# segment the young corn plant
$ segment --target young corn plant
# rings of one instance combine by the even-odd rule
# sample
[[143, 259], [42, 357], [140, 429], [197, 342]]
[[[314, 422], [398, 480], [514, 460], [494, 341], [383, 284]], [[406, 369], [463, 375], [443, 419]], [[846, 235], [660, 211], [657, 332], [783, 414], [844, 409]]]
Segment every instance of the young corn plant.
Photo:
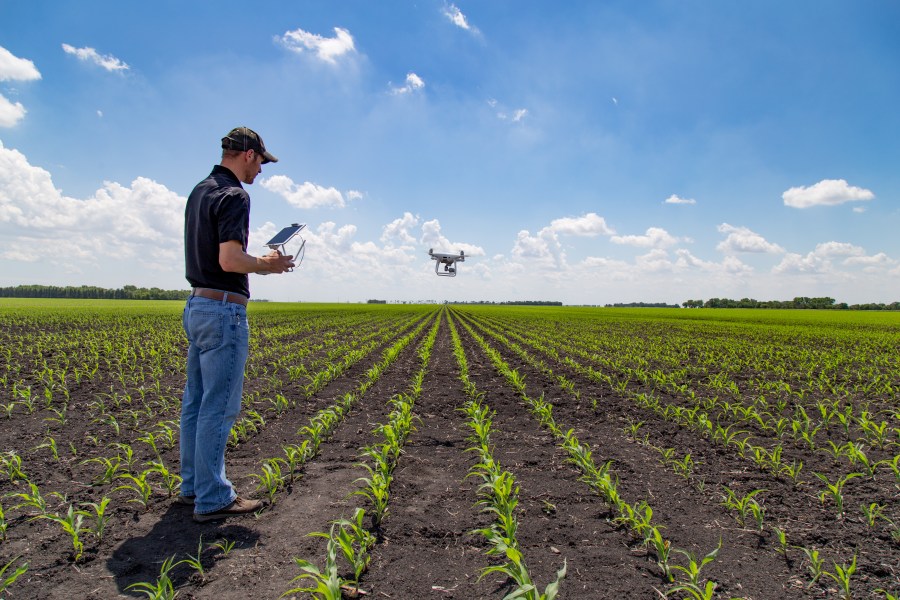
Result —
[[135, 583], [127, 586], [126, 590], [135, 590], [145, 595], [150, 600], [175, 600], [177, 593], [174, 588], [174, 585], [168, 573], [179, 563], [175, 563], [175, 556], [173, 555], [165, 560], [161, 566], [159, 578], [154, 583], [144, 582]]
[[366, 570], [371, 560], [370, 549], [374, 546], [376, 539], [374, 535], [362, 526], [365, 515], [364, 509], [356, 508], [351, 519], [341, 519], [333, 522], [333, 526], [329, 534], [321, 533], [309, 534], [329, 538], [335, 542], [346, 560], [353, 570], [353, 579], [348, 581], [342, 586], [358, 593], [359, 579]]
[[767, 490], [760, 489], [754, 490], [741, 497], [737, 493], [726, 486], [722, 486], [726, 493], [722, 504], [729, 510], [737, 511], [736, 518], [741, 527], [745, 527], [748, 514], [758, 521], [757, 522], [760, 528], [762, 527], [762, 520], [763, 510], [754, 496]]
[[224, 556], [228, 556], [234, 547], [236, 543], [235, 541], [231, 541], [224, 538], [210, 544], [208, 547], [216, 549], [222, 552]]
[[164, 487], [170, 499], [180, 487], [182, 479], [178, 474], [168, 470], [161, 458], [157, 461], [149, 461], [147, 473], [158, 473], [162, 478]]
[[16, 580], [27, 572], [28, 568], [28, 563], [26, 562], [16, 567], [11, 575], [7, 575], [7, 572], [20, 557], [18, 556], [8, 562], [0, 568], [0, 593], [5, 592]]
[[82, 515], [93, 518], [94, 526], [88, 529], [97, 538], [98, 542], [101, 541], [107, 524], [111, 516], [107, 512], [107, 508], [110, 502], [110, 498], [104, 496], [99, 503], [90, 502], [83, 505], [88, 507], [94, 512], [92, 513], [85, 511], [80, 511]]
[[812, 587], [815, 583], [823, 574], [824, 561], [819, 555], [819, 551], [814, 549], [799, 546], [798, 548], [803, 552], [806, 557], [808, 563], [807, 567], [811, 577], [811, 579], [807, 587]]
[[6, 541], [6, 533], [9, 524], [6, 519], [2, 504], [0, 504], [0, 541]]
[[110, 483], [120, 476], [121, 457], [117, 456], [110, 458], [101, 456], [84, 460], [81, 464], [94, 463], [100, 464], [102, 468], [102, 472], [91, 484], [97, 486]]
[[715, 559], [722, 547], [722, 541], [720, 539], [717, 547], [703, 557], [698, 559], [697, 555], [688, 551], [676, 549], [674, 551], [686, 557], [688, 562], [687, 566], [676, 565], [672, 565], [672, 570], [680, 571], [689, 579], [685, 585], [698, 592], [702, 592], [708, 585], [701, 587], [700, 577], [702, 568]]
[[76, 563], [81, 559], [84, 549], [84, 545], [80, 537], [84, 515], [83, 511], [76, 511], [72, 505], [69, 505], [68, 510], [65, 516], [54, 514], [45, 513], [34, 518], [37, 519], [46, 519], [57, 523], [71, 538], [73, 549], [73, 556]]
[[6, 471], [9, 478], [10, 482], [14, 483], [17, 481], [28, 481], [29, 479], [22, 469], [22, 458], [16, 453], [11, 451], [0, 455], [0, 463]]
[[285, 485], [285, 479], [281, 470], [281, 465], [282, 459], [278, 458], [270, 458], [262, 466], [261, 472], [250, 475], [258, 480], [257, 491], [264, 490], [269, 498], [270, 503], [275, 504], [277, 492]]
[[670, 561], [671, 546], [670, 541], [663, 538], [659, 527], [654, 526], [649, 532], [647, 546], [653, 549], [656, 555], [657, 561], [657, 565], [661, 569], [663, 577], [666, 582], [673, 582], [673, 576]]
[[840, 477], [832, 484], [824, 474], [814, 473], [825, 485], [825, 490], [819, 494], [820, 501], [824, 504], [829, 497], [834, 503], [837, 516], [839, 520], [843, 518], [844, 514], [844, 505], [843, 486], [851, 479], [862, 476], [862, 473], [850, 473], [843, 477]]
[[19, 498], [24, 501], [12, 508], [17, 510], [24, 507], [30, 507], [35, 509], [38, 513], [33, 517], [39, 517], [47, 513], [47, 503], [41, 494], [37, 485], [29, 481], [29, 491], [11, 494], [8, 497]]
[[823, 572], [824, 575], [834, 580], [840, 587], [841, 596], [846, 600], [851, 600], [850, 584], [850, 580], [856, 569], [857, 556], [855, 554], [850, 565], [840, 565], [833, 563], [835, 569], [834, 573], [826, 571]]
[[392, 479], [387, 462], [382, 462], [382, 467], [375, 469], [364, 463], [357, 464], [368, 471], [369, 477], [358, 478], [355, 482], [362, 482], [364, 487], [351, 493], [353, 495], [361, 495], [369, 499], [372, 505], [371, 519], [373, 528], [378, 528], [388, 512], [388, 504], [390, 496], [390, 486]]
[[[505, 575], [513, 580], [517, 587], [504, 597], [504, 600], [522, 599], [527, 600], [553, 600], [558, 596], [560, 583], [565, 577], [567, 568], [566, 563], [557, 571], [555, 580], [547, 585], [542, 593], [531, 579], [525, 566], [521, 552], [507, 540], [495, 532], [487, 540], [493, 545], [487, 554], [502, 554], [508, 562], [502, 565], [492, 565], [482, 570], [479, 580], [491, 573], [499, 573]], [[484, 531], [493, 531], [489, 529]]]
[[137, 475], [138, 476], [128, 473], [118, 475], [118, 479], [124, 479], [132, 482], [129, 484], [124, 484], [116, 487], [114, 491], [123, 490], [130, 490], [137, 496], [128, 500], [128, 502], [135, 502], [141, 504], [145, 509], [149, 508], [149, 504], [152, 496], [153, 490], [151, 484], [146, 480], [150, 470], [146, 470]]
[[332, 525], [332, 530], [328, 537], [328, 542], [326, 548], [326, 559], [324, 569], [320, 570], [316, 565], [308, 561], [295, 557], [294, 561], [301, 570], [301, 574], [292, 579], [291, 583], [310, 579], [315, 587], [295, 587], [283, 593], [281, 597], [298, 593], [308, 593], [317, 600], [343, 600], [342, 587], [344, 580], [338, 575], [337, 556], [338, 542], [334, 539], [333, 532], [336, 525]]
[[201, 535], [199, 541], [196, 555], [189, 555], [184, 559], [176, 563], [174, 565], [185, 564], [192, 568], [201, 585], [205, 580], [205, 569], [202, 563], [203, 544]]

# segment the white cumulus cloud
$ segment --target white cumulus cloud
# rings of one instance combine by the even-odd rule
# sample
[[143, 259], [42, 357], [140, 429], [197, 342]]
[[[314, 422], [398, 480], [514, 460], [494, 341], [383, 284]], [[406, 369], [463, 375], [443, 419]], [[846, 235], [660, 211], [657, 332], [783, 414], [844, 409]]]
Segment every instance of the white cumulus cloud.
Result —
[[784, 192], [782, 196], [785, 205], [796, 208], [807, 208], [815, 206], [831, 206], [843, 204], [848, 202], [867, 201], [874, 199], [874, 193], [866, 189], [849, 185], [845, 179], [826, 179], [808, 187], [793, 187]]
[[416, 243], [416, 238], [412, 235], [411, 230], [419, 225], [419, 218], [409, 212], [405, 212], [403, 217], [399, 218], [384, 226], [381, 241], [387, 243], [397, 241], [402, 244], [408, 245]]
[[459, 28], [475, 34], [479, 33], [478, 29], [474, 27], [469, 23], [467, 18], [457, 6], [453, 4], [445, 5], [442, 12], [447, 19]]
[[425, 82], [416, 74], [411, 72], [406, 75], [406, 81], [405, 85], [398, 87], [392, 87], [392, 93], [396, 95], [407, 94], [421, 89], [425, 87]]
[[610, 241], [617, 244], [641, 247], [660, 248], [664, 248], [672, 246], [680, 242], [679, 238], [673, 236], [664, 229], [656, 227], [649, 227], [644, 235], [637, 235], [615, 236], [611, 237]]
[[867, 267], [893, 264], [884, 254], [873, 257], [867, 257], [864, 248], [848, 243], [832, 241], [818, 244], [814, 250], [804, 255], [793, 253], [786, 254], [782, 261], [772, 269], [774, 273], [802, 273], [823, 274], [835, 272], [834, 259], [845, 257], [842, 263], [849, 266], [856, 265], [862, 265]]
[[558, 234], [590, 237], [600, 235], [611, 235], [616, 232], [608, 226], [604, 218], [594, 213], [588, 213], [582, 216], [574, 218], [570, 217], [565, 217], [553, 220], [548, 229]]
[[[41, 79], [41, 75], [31, 60], [17, 57], [0, 45], [0, 81], [31, 81]], [[13, 127], [24, 118], [27, 111], [21, 103], [11, 101], [0, 93], [0, 127]]]
[[[332, 207], [341, 208], [345, 206], [346, 202], [342, 193], [334, 187], [323, 187], [310, 182], [305, 182], [301, 184], [297, 184], [287, 176], [281, 175], [276, 175], [261, 181], [262, 187], [280, 196], [293, 206], [303, 209], [308, 209], [322, 207]], [[362, 196], [357, 192], [348, 192], [348, 200], [356, 199]]]
[[5, 48], [0, 45], [0, 81], [29, 81], [41, 79], [41, 75], [31, 60], [26, 59], [15, 56]]
[[[148, 266], [163, 266], [177, 259], [182, 247], [184, 198], [162, 185], [144, 177], [138, 177], [128, 187], [115, 182], [106, 182], [88, 198], [80, 199], [66, 196], [55, 187], [49, 173], [43, 169], [29, 164], [25, 156], [16, 150], [4, 148], [0, 142], [0, 236], [4, 241], [4, 256], [9, 259], [66, 261], [76, 260], [99, 265], [107, 260], [120, 261], [124, 258], [133, 258]], [[47, 254], [47, 248], [52, 248], [54, 252]]]
[[1, 94], [0, 96], [0, 127], [12, 127], [18, 123], [25, 115], [27, 111], [21, 103], [17, 102], [13, 103]]
[[436, 252], [451, 253], [455, 253], [461, 250], [465, 252], [466, 256], [483, 256], [486, 254], [483, 248], [479, 246], [462, 242], [452, 242], [441, 233], [441, 226], [437, 219], [424, 222], [422, 226], [422, 234], [419, 240], [423, 247], [428, 247]]
[[673, 194], [664, 201], [665, 204], [686, 205], [692, 205], [696, 204], [696, 199], [690, 199], [682, 198], [674, 194]]
[[761, 235], [745, 227], [736, 227], [723, 222], [717, 229], [719, 232], [727, 235], [726, 239], [721, 242], [717, 245], [717, 250], [728, 253], [783, 253], [784, 249], [775, 243], [769, 242]]
[[288, 49], [297, 53], [311, 52], [319, 59], [330, 64], [336, 64], [338, 58], [355, 52], [354, 38], [346, 28], [334, 27], [335, 37], [328, 38], [299, 29], [288, 31], [282, 36], [275, 38]]
[[83, 61], [92, 63], [108, 71], [112, 72], [129, 70], [130, 66], [112, 55], [100, 55], [94, 48], [88, 47], [77, 48], [63, 42], [62, 48], [66, 53], [74, 56]]

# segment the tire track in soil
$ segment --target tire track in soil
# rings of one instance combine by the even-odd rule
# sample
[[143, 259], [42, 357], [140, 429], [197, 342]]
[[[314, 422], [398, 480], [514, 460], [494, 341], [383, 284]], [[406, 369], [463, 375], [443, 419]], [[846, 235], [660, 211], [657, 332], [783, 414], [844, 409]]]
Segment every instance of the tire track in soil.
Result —
[[[134, 593], [124, 590], [131, 583], [156, 581], [162, 560], [177, 554], [177, 560], [196, 554], [201, 535], [205, 545], [223, 538], [237, 542], [228, 557], [205, 552], [206, 581], [200, 583], [186, 565], [178, 566], [171, 574], [181, 599], [215, 598], [219, 600], [254, 598], [277, 598], [290, 587], [290, 580], [300, 572], [293, 562], [294, 555], [321, 563], [324, 557], [324, 540], [306, 536], [312, 531], [327, 531], [330, 521], [350, 514], [360, 500], [345, 497], [357, 488], [353, 482], [365, 472], [352, 466], [357, 462], [359, 449], [372, 441], [371, 427], [388, 414], [387, 399], [407, 386], [418, 360], [414, 350], [428, 329], [423, 329], [391, 366], [355, 405], [330, 438], [320, 445], [319, 454], [306, 464], [289, 494], [281, 491], [274, 506], [268, 506], [258, 517], [246, 516], [203, 524], [193, 522], [191, 508], [170, 502], [158, 503], [147, 513], [134, 513], [125, 535], [117, 536], [116, 544], [98, 560], [81, 567], [77, 578], [65, 577], [58, 586], [55, 578], [42, 582], [40, 598], [67, 600], [76, 597], [89, 599], [134, 598]], [[342, 391], [334, 397], [357, 387], [358, 379], [350, 379], [351, 373], [359, 376], [381, 357], [381, 348], [369, 356], [377, 358], [364, 367], [351, 368], [325, 389]], [[309, 415], [288, 411], [271, 424], [280, 423], [276, 430], [292, 432], [307, 424]], [[246, 457], [254, 471], [264, 458], [282, 455], [278, 442], [265, 445], [259, 441], [260, 454]], [[247, 473], [231, 478], [240, 493], [252, 497], [255, 484]], [[229, 473], [238, 470], [231, 456], [226, 456]], [[255, 437], [265, 437], [268, 426]]]
[[464, 415], [457, 410], [467, 401], [458, 374], [449, 329], [444, 321], [437, 335], [420, 396], [414, 406], [414, 412], [421, 420], [406, 443], [391, 486], [390, 512], [383, 523], [384, 541], [373, 549], [371, 566], [362, 579], [361, 587], [373, 597], [404, 599], [436, 597], [461, 600], [492, 597], [486, 582], [477, 583], [481, 569], [488, 564], [484, 552], [487, 548], [479, 536], [471, 535], [471, 530], [488, 525], [489, 520], [474, 507], [476, 495], [474, 480], [465, 480], [473, 455], [464, 451], [468, 446]]
[[495, 370], [489, 359], [467, 331], [459, 327], [464, 348], [469, 359], [470, 377], [485, 395], [485, 402], [496, 412], [492, 441], [495, 447], [494, 455], [506, 469], [512, 472], [520, 488], [519, 507], [522, 514], [518, 531], [519, 539], [530, 574], [541, 590], [554, 579], [565, 558], [567, 565], [567, 575], [560, 585], [560, 597], [607, 598], [659, 598], [653, 587], [659, 585], [643, 552], [637, 554], [629, 550], [626, 537], [605, 522], [613, 516], [604, 501], [579, 480], [579, 473], [563, 463], [566, 457], [550, 433], [544, 431], [515, 392]]
[[[741, 528], [719, 502], [694, 488], [688, 481], [662, 466], [658, 451], [627, 439], [623, 431], [634, 401], [617, 397], [613, 390], [603, 389], [595, 382], [587, 382], [572, 375], [583, 398], [593, 394], [603, 397], [595, 414], [585, 416], [583, 407], [573, 408], [556, 383], [520, 359], [496, 340], [489, 340], [510, 367], [524, 374], [529, 396], [538, 397], [543, 390], [546, 400], [554, 403], [554, 418], [564, 431], [572, 427], [580, 442], [590, 446], [597, 464], [613, 459], [612, 471], [619, 476], [618, 490], [629, 504], [644, 499], [653, 508], [653, 523], [664, 526], [663, 537], [671, 541], [673, 548], [691, 551], [702, 556], [716, 547], [721, 536], [722, 548], [717, 558], [703, 569], [704, 577], [718, 582], [717, 594], [757, 599], [815, 598], [814, 592], [792, 585], [798, 574], [788, 569], [784, 560], [771, 549], [761, 551], [756, 533]], [[652, 557], [646, 565], [660, 590], [668, 587], [659, 576], [660, 571]], [[644, 415], [645, 427], [653, 428], [662, 419], [654, 414]], [[670, 564], [686, 564], [683, 557], [672, 552]], [[735, 472], [735, 464], [723, 465], [723, 473]]]

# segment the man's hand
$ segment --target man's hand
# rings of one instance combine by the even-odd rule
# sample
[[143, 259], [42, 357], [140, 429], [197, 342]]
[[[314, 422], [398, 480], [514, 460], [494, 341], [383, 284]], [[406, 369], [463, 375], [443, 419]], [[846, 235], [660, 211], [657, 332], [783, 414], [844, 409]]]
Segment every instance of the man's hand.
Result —
[[271, 273], [283, 273], [288, 271], [295, 266], [292, 255], [283, 255], [279, 252], [274, 250], [268, 254], [258, 259], [265, 264], [265, 266], [262, 272]]
[[293, 257], [289, 255], [283, 255], [275, 251], [261, 257], [252, 256], [244, 252], [239, 241], [228, 241], [220, 244], [219, 257], [220, 265], [225, 272], [248, 273], [283, 273], [294, 267]]

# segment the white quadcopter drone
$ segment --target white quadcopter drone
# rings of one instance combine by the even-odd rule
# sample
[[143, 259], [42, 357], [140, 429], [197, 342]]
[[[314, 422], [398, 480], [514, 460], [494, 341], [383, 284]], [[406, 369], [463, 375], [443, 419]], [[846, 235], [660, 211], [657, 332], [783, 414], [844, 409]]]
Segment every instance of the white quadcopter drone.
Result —
[[[435, 272], [438, 276], [455, 277], [456, 275], [456, 262], [462, 262], [465, 260], [464, 251], [461, 250], [458, 255], [456, 254], [434, 253], [432, 248], [429, 251], [429, 256], [436, 261], [435, 268]], [[440, 265], [444, 265], [443, 271], [439, 270]]]

